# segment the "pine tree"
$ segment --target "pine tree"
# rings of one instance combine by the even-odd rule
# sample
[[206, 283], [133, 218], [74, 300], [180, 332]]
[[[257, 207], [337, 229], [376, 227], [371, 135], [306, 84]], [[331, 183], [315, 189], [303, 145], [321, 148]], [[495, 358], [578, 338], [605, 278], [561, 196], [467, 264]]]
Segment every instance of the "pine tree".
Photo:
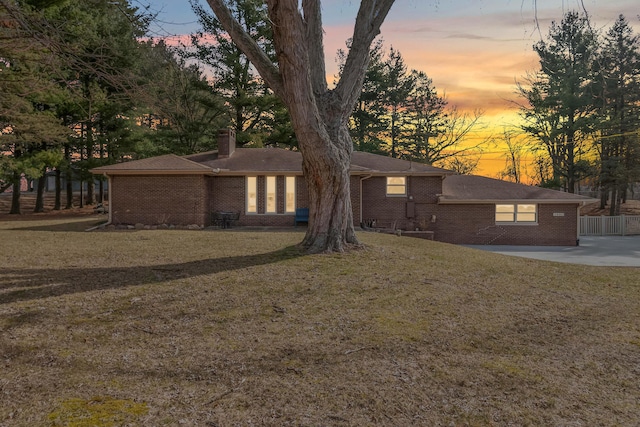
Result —
[[574, 192], [578, 181], [586, 175], [588, 169], [585, 155], [588, 149], [589, 139], [594, 130], [595, 115], [594, 92], [594, 62], [596, 57], [597, 39], [595, 32], [591, 29], [589, 17], [575, 12], [568, 12], [560, 23], [552, 22], [547, 39], [537, 43], [534, 48], [540, 59], [540, 70], [528, 79], [528, 87], [519, 84], [519, 93], [529, 104], [521, 108], [521, 115], [525, 121], [522, 129], [537, 140], [552, 160], [554, 180], [569, 192]]
[[[202, 29], [190, 37], [194, 49], [186, 48], [183, 53], [186, 57], [194, 58], [212, 70], [213, 74], [212, 84], [215, 92], [222, 96], [227, 107], [229, 121], [236, 131], [237, 142], [242, 145], [250, 142], [254, 145], [263, 145], [268, 144], [290, 146], [297, 145], [288, 114], [282, 103], [255, 70], [245, 53], [230, 39], [218, 19], [204, 8], [196, 1], [190, 0], [193, 9], [197, 16]], [[271, 27], [266, 19], [267, 7], [263, 1], [255, 0], [238, 0], [228, 3], [232, 14], [245, 31], [267, 55], [274, 62], [275, 56]]]
[[640, 151], [638, 130], [640, 129], [640, 36], [633, 34], [633, 30], [624, 16], [620, 15], [605, 37], [600, 61], [602, 77], [602, 90], [601, 133], [599, 144], [601, 158], [600, 181], [603, 194], [602, 201], [607, 200], [607, 194], [610, 193], [610, 216], [619, 215], [620, 207], [630, 183], [640, 177]]

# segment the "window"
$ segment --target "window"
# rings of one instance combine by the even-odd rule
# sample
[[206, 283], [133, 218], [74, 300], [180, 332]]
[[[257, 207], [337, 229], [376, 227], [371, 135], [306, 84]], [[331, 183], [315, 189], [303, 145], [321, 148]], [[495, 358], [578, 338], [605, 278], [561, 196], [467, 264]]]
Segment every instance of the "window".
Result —
[[246, 176], [246, 212], [252, 214], [294, 214], [296, 207], [296, 180], [295, 176]]
[[295, 201], [295, 197], [296, 191], [295, 193], [296, 185], [295, 176], [286, 176], [285, 179], [285, 213], [295, 213], [296, 205]]
[[403, 196], [407, 194], [406, 189], [406, 177], [387, 177], [387, 196]]
[[247, 177], [247, 213], [257, 213], [257, 177]]
[[277, 189], [276, 181], [276, 176], [266, 176], [266, 206], [265, 213], [277, 213], [276, 193], [276, 187]]
[[509, 222], [514, 223], [537, 223], [537, 205], [533, 204], [497, 204], [496, 207], [495, 218], [496, 222], [501, 222], [505, 223]]

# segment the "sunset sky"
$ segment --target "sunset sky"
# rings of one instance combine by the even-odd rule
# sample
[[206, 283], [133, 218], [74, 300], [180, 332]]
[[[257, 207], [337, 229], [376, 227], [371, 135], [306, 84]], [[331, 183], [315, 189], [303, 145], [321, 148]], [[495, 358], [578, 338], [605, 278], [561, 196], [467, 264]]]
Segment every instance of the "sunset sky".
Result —
[[[483, 120], [496, 136], [502, 133], [503, 127], [517, 124], [517, 115], [513, 101], [518, 101], [515, 91], [517, 81], [522, 81], [527, 72], [537, 70], [537, 57], [532, 49], [533, 44], [547, 36], [551, 20], [560, 21], [566, 11], [587, 9], [596, 29], [605, 33], [622, 13], [634, 27], [636, 32], [640, 33], [640, 6], [637, 0], [474, 0], [437, 1], [429, 0], [396, 0], [382, 28], [381, 34], [387, 47], [392, 46], [401, 52], [409, 68], [426, 72], [441, 95], [445, 93], [449, 103], [463, 111], [484, 110]], [[351, 34], [359, 0], [323, 0], [326, 62], [330, 77], [337, 71], [335, 59], [337, 50], [345, 47], [345, 41]], [[151, 10], [157, 12], [160, 21], [154, 29], [156, 37], [168, 37], [171, 42], [199, 28], [187, 0], [133, 0], [133, 5], [151, 4]], [[485, 150], [477, 173], [495, 177], [505, 163], [498, 145]]]

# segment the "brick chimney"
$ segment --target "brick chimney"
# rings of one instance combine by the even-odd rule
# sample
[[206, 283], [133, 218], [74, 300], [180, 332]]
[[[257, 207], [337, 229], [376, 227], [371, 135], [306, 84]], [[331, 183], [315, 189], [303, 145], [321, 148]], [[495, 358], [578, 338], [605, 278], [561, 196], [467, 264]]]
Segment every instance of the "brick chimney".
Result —
[[227, 158], [231, 156], [235, 150], [236, 146], [236, 137], [235, 130], [231, 129], [220, 129], [217, 136], [218, 154], [218, 158]]

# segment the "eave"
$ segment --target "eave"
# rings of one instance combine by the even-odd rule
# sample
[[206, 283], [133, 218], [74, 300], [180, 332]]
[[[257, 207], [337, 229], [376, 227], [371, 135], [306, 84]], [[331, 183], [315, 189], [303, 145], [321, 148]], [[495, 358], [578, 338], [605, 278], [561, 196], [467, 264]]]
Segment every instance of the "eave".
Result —
[[583, 205], [598, 200], [596, 199], [586, 199], [582, 200], [570, 199], [446, 199], [446, 197], [440, 196], [438, 198], [438, 204], [464, 205], [469, 204], [473, 204], [477, 205], [482, 204], [554, 204], [558, 205], [563, 204], [568, 204]]

